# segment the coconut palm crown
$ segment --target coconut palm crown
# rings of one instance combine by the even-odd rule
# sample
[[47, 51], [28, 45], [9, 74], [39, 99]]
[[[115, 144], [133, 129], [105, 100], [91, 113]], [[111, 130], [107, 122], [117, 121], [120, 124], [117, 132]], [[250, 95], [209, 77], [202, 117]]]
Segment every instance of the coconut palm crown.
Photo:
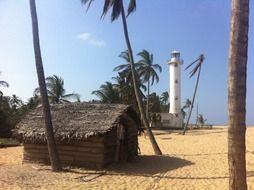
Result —
[[141, 78], [142, 82], [146, 83], [147, 81], [147, 102], [146, 107], [147, 105], [146, 112], [147, 118], [149, 114], [149, 104], [150, 86], [150, 82], [152, 86], [154, 82], [154, 81], [159, 82], [159, 77], [156, 71], [157, 69], [160, 73], [162, 70], [161, 66], [157, 64], [153, 64], [153, 54], [151, 54], [146, 50], [144, 50], [137, 54], [141, 57], [141, 60], [138, 61], [138, 67], [139, 65], [138, 72]]
[[[114, 71], [119, 71], [122, 76], [126, 78], [126, 82], [128, 83], [132, 83], [132, 75], [131, 71], [130, 58], [128, 50], [126, 50], [120, 53], [119, 57], [125, 60], [126, 62], [127, 63], [116, 66], [113, 70]], [[138, 66], [136, 62], [135, 67], [136, 69]]]
[[[49, 98], [50, 102], [54, 104], [55, 103], [65, 103], [70, 102], [70, 99], [74, 99], [77, 101], [79, 101], [80, 96], [78, 94], [74, 93], [66, 94], [66, 92], [64, 88], [64, 80], [60, 77], [56, 75], [54, 75], [46, 78], [46, 85], [47, 91]], [[39, 88], [36, 88], [35, 90], [35, 94], [38, 94], [39, 92]]]
[[158, 84], [159, 80], [159, 77], [156, 71], [157, 69], [160, 73], [162, 70], [162, 69], [160, 65], [158, 64], [153, 64], [153, 54], [151, 54], [146, 50], [144, 50], [141, 52], [137, 54], [141, 57], [141, 59], [138, 63], [139, 69], [139, 73], [143, 82], [149, 82], [151, 78], [151, 85], [153, 85], [155, 80]]
[[96, 90], [91, 93], [95, 95], [100, 99], [101, 102], [106, 103], [120, 103], [120, 97], [119, 92], [115, 85], [110, 82], [106, 82], [106, 83], [101, 85], [99, 90]]
[[169, 97], [169, 93], [166, 91], [162, 93], [160, 97], [160, 99], [163, 105], [164, 103], [164, 105], [168, 104]]
[[[121, 12], [121, 1], [117, 0], [104, 0], [104, 5], [102, 13], [101, 18], [105, 17], [110, 8], [112, 8], [111, 16], [111, 20], [112, 22], [114, 21], [120, 16]], [[133, 12], [136, 10], [136, 0], [129, 0], [129, 3], [127, 12], [127, 16], [128, 16]], [[89, 8], [91, 4], [94, 0], [81, 0], [82, 3], [87, 4], [88, 4], [88, 8]]]

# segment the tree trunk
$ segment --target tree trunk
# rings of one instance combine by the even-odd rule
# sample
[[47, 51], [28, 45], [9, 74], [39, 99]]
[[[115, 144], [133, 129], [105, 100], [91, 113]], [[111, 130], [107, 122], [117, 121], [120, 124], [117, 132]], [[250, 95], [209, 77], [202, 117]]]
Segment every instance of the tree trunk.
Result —
[[147, 93], [147, 99], [146, 112], [146, 116], [148, 120], [149, 123], [149, 102], [150, 88], [150, 79], [148, 79], [147, 90], [148, 90]]
[[202, 64], [201, 64], [199, 68], [197, 79], [194, 92], [193, 97], [191, 104], [190, 110], [186, 123], [184, 127], [183, 135], [185, 135], [186, 130], [188, 126], [191, 115], [193, 109], [193, 105], [195, 100], [197, 90], [199, 82], [200, 75]]
[[134, 65], [134, 60], [131, 46], [128, 33], [127, 25], [124, 8], [122, 0], [120, 0], [121, 12], [122, 21], [123, 25], [124, 32], [126, 43], [130, 57], [131, 70], [132, 74], [133, 83], [135, 94], [137, 101], [139, 109], [143, 123], [146, 129], [153, 148], [156, 155], [160, 155], [162, 154], [160, 149], [154, 137], [150, 127], [149, 127], [147, 119], [144, 111], [143, 104], [137, 85], [137, 74]]
[[246, 112], [246, 78], [248, 46], [248, 39], [249, 17], [249, 0], [232, 0], [232, 4], [230, 41], [229, 60], [228, 97], [228, 153], [229, 175], [229, 190], [247, 190], [246, 175], [246, 153], [245, 138], [246, 126], [245, 122]]
[[40, 92], [42, 99], [43, 111], [45, 122], [46, 135], [49, 154], [50, 159], [53, 172], [54, 171], [59, 171], [62, 169], [59, 157], [57, 152], [56, 145], [54, 137], [53, 128], [51, 118], [50, 107], [46, 88], [44, 72], [41, 54], [39, 39], [38, 22], [37, 17], [37, 13], [36, 9], [35, 0], [30, 0], [30, 7], [32, 23], [33, 41], [35, 57], [36, 68], [37, 72], [39, 86], [40, 88]]

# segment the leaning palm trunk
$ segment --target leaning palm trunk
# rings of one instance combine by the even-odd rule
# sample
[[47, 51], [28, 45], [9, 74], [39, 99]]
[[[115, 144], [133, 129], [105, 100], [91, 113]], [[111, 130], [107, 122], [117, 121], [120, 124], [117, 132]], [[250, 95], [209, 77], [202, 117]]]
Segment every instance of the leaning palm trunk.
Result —
[[45, 125], [47, 141], [48, 148], [50, 160], [52, 166], [52, 170], [55, 171], [59, 171], [63, 168], [61, 168], [60, 160], [58, 155], [54, 138], [53, 129], [51, 118], [50, 108], [48, 98], [45, 81], [45, 79], [42, 61], [40, 47], [39, 39], [38, 24], [35, 0], [30, 0], [30, 7], [32, 23], [33, 39], [35, 57], [36, 67], [39, 85], [42, 99], [43, 111], [45, 121]]
[[150, 88], [150, 79], [149, 78], [151, 77], [148, 77], [147, 88], [147, 99], [146, 112], [146, 116], [148, 120], [149, 123], [149, 102]]
[[193, 109], [193, 105], [195, 100], [197, 90], [199, 82], [200, 75], [201, 71], [201, 66], [203, 65], [200, 65], [199, 69], [196, 83], [194, 92], [192, 100], [190, 109], [187, 119], [186, 123], [184, 127], [183, 135], [185, 135], [186, 130], [188, 126], [191, 115]]
[[247, 190], [246, 177], [246, 148], [245, 141], [246, 125], [245, 121], [246, 113], [246, 77], [248, 46], [248, 39], [249, 17], [249, 0], [232, 0], [231, 26], [230, 39], [229, 62], [228, 95], [228, 153], [229, 175], [229, 190]]
[[134, 65], [134, 60], [131, 46], [128, 33], [127, 24], [126, 20], [125, 13], [122, 0], [120, 0], [121, 11], [121, 15], [123, 24], [124, 33], [127, 46], [130, 58], [130, 62], [132, 75], [133, 83], [135, 94], [137, 101], [142, 120], [145, 127], [153, 148], [156, 155], [160, 155], [162, 154], [160, 149], [154, 137], [150, 127], [149, 127], [147, 119], [144, 112], [143, 103], [141, 99], [139, 91], [137, 85], [137, 74]]

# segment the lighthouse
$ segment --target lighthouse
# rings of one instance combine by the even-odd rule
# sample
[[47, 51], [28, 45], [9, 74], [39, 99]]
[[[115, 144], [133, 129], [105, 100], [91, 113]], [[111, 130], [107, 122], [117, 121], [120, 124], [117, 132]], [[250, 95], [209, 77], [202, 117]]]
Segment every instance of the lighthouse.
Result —
[[183, 60], [181, 59], [180, 58], [180, 52], [178, 51], [172, 51], [171, 54], [171, 58], [169, 62], [168, 61], [169, 69], [169, 86], [170, 84], [169, 93], [170, 104], [169, 113], [171, 122], [170, 122], [172, 126], [178, 127], [182, 127], [183, 121], [183, 117], [181, 111], [181, 65], [183, 64]]

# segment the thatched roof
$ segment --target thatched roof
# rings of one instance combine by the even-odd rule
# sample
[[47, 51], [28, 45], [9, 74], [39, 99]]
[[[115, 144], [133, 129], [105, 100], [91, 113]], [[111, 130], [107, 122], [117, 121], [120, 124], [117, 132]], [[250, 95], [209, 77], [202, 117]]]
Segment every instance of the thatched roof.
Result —
[[[136, 112], [129, 106], [117, 104], [100, 104], [78, 103], [68, 103], [64, 104], [59, 104], [51, 105], [52, 122], [53, 124], [55, 136], [57, 142], [66, 141], [79, 141], [83, 139], [87, 139], [88, 137], [100, 135], [104, 134], [112, 130], [121, 120], [127, 114], [131, 116], [134, 121], [138, 122], [138, 118]], [[27, 114], [26, 117], [19, 123], [14, 131], [13, 136], [17, 139], [22, 142], [31, 143], [46, 143], [45, 128], [42, 105]]]

